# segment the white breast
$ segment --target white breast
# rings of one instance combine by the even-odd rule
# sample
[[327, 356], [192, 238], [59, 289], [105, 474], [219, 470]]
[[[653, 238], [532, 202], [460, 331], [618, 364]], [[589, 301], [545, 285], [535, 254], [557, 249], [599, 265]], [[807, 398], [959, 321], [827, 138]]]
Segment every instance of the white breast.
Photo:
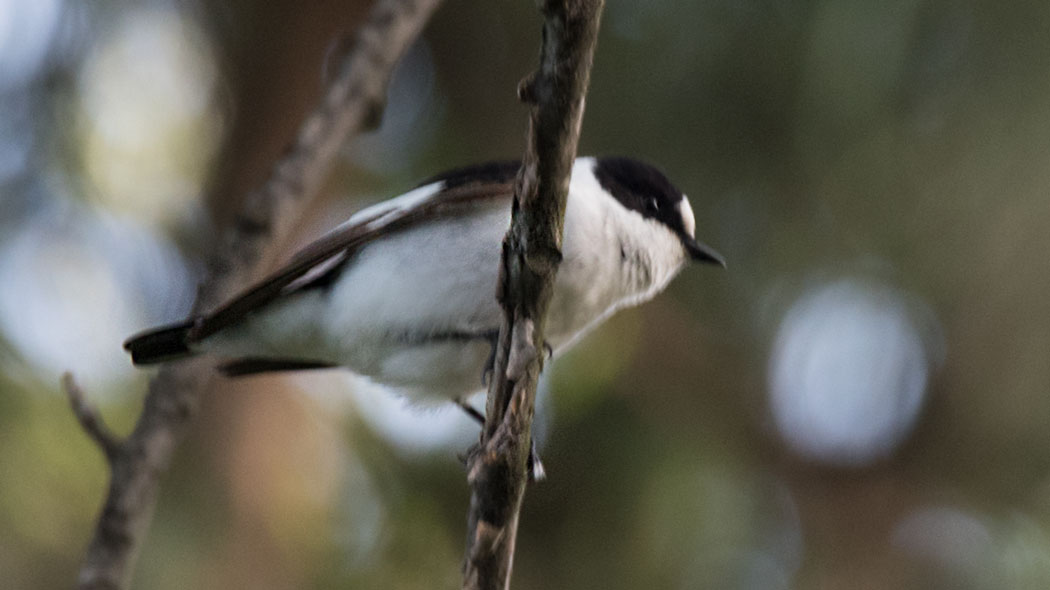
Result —
[[566, 213], [562, 263], [556, 281], [555, 293], [548, 320], [548, 333], [556, 349], [564, 349], [617, 310], [647, 301], [660, 292], [681, 269], [685, 261], [684, 251], [678, 238], [661, 224], [625, 208], [605, 192], [593, 174], [593, 158], [579, 158], [574, 167]]

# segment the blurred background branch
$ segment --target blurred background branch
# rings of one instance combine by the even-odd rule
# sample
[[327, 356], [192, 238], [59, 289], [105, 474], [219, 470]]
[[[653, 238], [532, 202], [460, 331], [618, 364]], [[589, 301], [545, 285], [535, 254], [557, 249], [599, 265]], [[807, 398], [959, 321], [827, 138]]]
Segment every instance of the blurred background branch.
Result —
[[[250, 193], [232, 222], [223, 231], [224, 239], [210, 260], [209, 272], [199, 292], [195, 309], [208, 309], [258, 275], [265, 250], [274, 242], [281, 242], [296, 223], [304, 206], [320, 187], [340, 147], [351, 133], [378, 126], [391, 71], [424, 26], [439, 0], [378, 0], [339, 63], [338, 71], [327, 83], [323, 99], [301, 126], [293, 144], [275, 166], [261, 190]], [[111, 464], [111, 479], [108, 494], [78, 579], [80, 589], [114, 589], [128, 586], [132, 562], [152, 515], [159, 481], [199, 404], [209, 367], [206, 362], [186, 362], [163, 367], [151, 383], [143, 410], [131, 435], [117, 447], [112, 438], [93, 437], [102, 445]], [[70, 394], [75, 409], [83, 409], [80, 396]]]
[[528, 478], [527, 462], [531, 447], [536, 391], [543, 365], [544, 325], [561, 253], [565, 208], [571, 170], [576, 154], [604, 0], [546, 0], [539, 3], [544, 19], [539, 68], [519, 85], [519, 98], [531, 106], [526, 148], [516, 183], [512, 223], [504, 240], [498, 290], [503, 316], [488, 396], [486, 418], [479, 445], [469, 456], [468, 475], [471, 492], [463, 589], [490, 590], [509, 588], [521, 506]]
[[109, 463], [114, 461], [120, 452], [123, 442], [116, 437], [104, 422], [96, 407], [86, 399], [84, 393], [75, 380], [73, 375], [67, 372], [62, 376], [61, 385], [69, 400], [73, 412], [85, 433], [97, 444]]

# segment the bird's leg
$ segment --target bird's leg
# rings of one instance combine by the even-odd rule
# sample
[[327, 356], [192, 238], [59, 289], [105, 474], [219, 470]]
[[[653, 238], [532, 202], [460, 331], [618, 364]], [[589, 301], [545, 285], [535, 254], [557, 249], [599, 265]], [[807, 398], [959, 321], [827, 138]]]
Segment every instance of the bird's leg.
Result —
[[477, 422], [480, 426], [484, 426], [485, 420], [485, 416], [471, 405], [465, 398], [456, 398], [454, 401], [465, 413]]
[[[538, 455], [536, 448], [535, 440], [532, 439], [528, 461], [528, 473], [529, 481], [535, 482], [544, 480], [546, 476], [545, 469]], [[485, 422], [485, 416], [463, 398], [456, 398], [454, 401], [465, 413], [476, 421], [479, 425], [483, 427]]]

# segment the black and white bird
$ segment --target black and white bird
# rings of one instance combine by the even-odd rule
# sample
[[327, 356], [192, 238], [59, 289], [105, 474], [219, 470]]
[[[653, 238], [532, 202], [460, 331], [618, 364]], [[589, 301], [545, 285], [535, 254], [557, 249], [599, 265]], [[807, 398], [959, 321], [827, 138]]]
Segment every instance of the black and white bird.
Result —
[[[287, 265], [212, 312], [136, 335], [124, 343], [136, 365], [148, 365], [206, 352], [221, 357], [220, 371], [232, 376], [283, 370], [344, 367], [416, 400], [462, 398], [482, 388], [481, 379], [503, 317], [495, 297], [502, 239], [509, 226], [513, 185], [519, 162], [504, 162], [464, 168], [437, 177], [400, 196], [365, 209], [300, 251]], [[720, 255], [695, 239], [695, 217], [687, 198], [655, 167], [627, 158], [583, 158], [574, 162], [566, 208], [562, 252], [545, 334], [555, 356], [617, 310], [647, 301], [663, 290], [689, 260], [725, 265]]]

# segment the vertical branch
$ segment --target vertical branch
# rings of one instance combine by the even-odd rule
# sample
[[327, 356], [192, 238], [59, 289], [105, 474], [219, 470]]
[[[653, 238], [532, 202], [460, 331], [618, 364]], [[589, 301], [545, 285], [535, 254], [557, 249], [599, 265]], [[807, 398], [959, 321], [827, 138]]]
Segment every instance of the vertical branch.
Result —
[[[321, 184], [341, 146], [350, 135], [377, 124], [384, 104], [386, 87], [395, 64], [419, 34], [440, 0], [376, 0], [369, 16], [342, 57], [337, 72], [327, 84], [321, 102], [304, 121], [294, 141], [261, 188], [247, 196], [209, 264], [208, 276], [198, 295], [195, 309], [208, 309], [254, 276], [268, 245], [284, 238]], [[121, 443], [100, 434], [106, 432], [93, 421], [79, 392], [69, 380], [67, 386], [78, 417], [106, 453], [111, 470], [109, 490], [78, 577], [79, 589], [119, 589], [127, 586], [136, 553], [142, 541], [156, 502], [159, 476], [165, 471], [199, 404], [208, 368], [202, 361], [189, 361], [164, 367], [151, 382], [141, 415], [131, 435]]]
[[468, 481], [472, 489], [463, 589], [493, 590], [509, 588], [519, 513], [526, 484], [536, 386], [543, 363], [544, 324], [561, 255], [562, 230], [571, 170], [575, 159], [603, 0], [539, 0], [544, 19], [540, 69], [520, 83], [519, 97], [532, 106], [525, 156], [516, 182], [512, 225], [504, 240], [497, 296], [504, 312], [487, 404], [487, 419], [479, 445], [469, 459]]

